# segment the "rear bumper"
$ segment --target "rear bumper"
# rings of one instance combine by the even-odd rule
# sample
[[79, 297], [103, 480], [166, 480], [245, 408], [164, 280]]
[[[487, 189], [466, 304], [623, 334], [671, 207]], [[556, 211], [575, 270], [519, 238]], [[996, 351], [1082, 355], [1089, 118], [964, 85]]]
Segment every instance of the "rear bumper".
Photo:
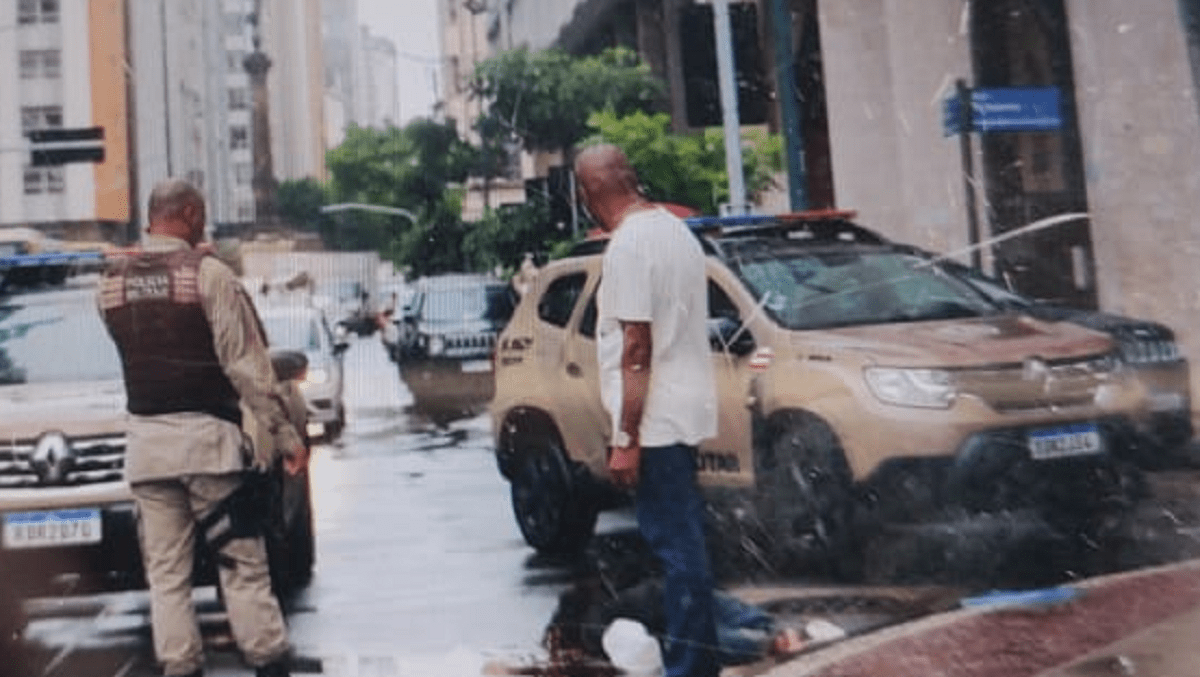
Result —
[[418, 407], [479, 413], [485, 410], [495, 393], [495, 381], [490, 357], [482, 356], [474, 359], [407, 361], [399, 365], [400, 376], [412, 394]]

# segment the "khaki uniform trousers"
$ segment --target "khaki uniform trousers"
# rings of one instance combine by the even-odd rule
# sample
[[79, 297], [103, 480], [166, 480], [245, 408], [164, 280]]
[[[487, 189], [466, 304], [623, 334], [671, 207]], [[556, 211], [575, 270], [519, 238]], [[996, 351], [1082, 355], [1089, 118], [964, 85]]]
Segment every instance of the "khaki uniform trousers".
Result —
[[[240, 474], [219, 475], [199, 475], [135, 483], [131, 488], [139, 510], [139, 528], [143, 557], [151, 595], [151, 622], [156, 656], [166, 675], [185, 675], [203, 668], [203, 647], [192, 599], [193, 552], [197, 531], [196, 522], [209, 515], [215, 506], [241, 484]], [[248, 663], [257, 667], [284, 656], [289, 649], [281, 610], [270, 588], [270, 577], [263, 538], [234, 539], [226, 544], [221, 553], [237, 564], [232, 568], [217, 566], [233, 637]]]

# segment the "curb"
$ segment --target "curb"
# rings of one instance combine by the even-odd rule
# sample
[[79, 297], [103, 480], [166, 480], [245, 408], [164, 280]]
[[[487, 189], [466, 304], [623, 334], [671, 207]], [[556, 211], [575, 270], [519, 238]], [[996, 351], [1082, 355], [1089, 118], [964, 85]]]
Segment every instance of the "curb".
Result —
[[[764, 672], [764, 677], [813, 677], [837, 674], [831, 670], [852, 668], [851, 663], [864, 663], [874, 655], [894, 650], [910, 665], [914, 659], [914, 645], [935, 638], [945, 638], [950, 628], [966, 628], [966, 622], [995, 613], [999, 623], [1018, 614], [1002, 612], [1021, 612], [1022, 617], [1031, 619], [1030, 612], [1048, 611], [1055, 608], [1037, 604], [1028, 606], [979, 606], [946, 612], [849, 639], [798, 657]], [[1136, 571], [1106, 575], [1086, 580], [1067, 586], [1083, 591], [1078, 602], [1069, 602], [1061, 607], [1066, 610], [1070, 604], [1086, 605], [1092, 590], [1102, 590], [1123, 584], [1133, 584], [1143, 580], [1177, 575], [1196, 579], [1197, 593], [1191, 601], [1193, 606], [1200, 601], [1200, 558]], [[1056, 663], [1038, 666], [1040, 671], [1070, 662], [1121, 638], [1091, 637], [1092, 643], [1065, 659], [1060, 656], [1046, 655], [1045, 659], [1058, 659]], [[985, 674], [985, 667], [977, 655], [973, 660], [980, 670], [969, 674]], [[964, 657], [960, 654], [941, 657], [950, 662]], [[860, 674], [852, 670], [849, 674]]]

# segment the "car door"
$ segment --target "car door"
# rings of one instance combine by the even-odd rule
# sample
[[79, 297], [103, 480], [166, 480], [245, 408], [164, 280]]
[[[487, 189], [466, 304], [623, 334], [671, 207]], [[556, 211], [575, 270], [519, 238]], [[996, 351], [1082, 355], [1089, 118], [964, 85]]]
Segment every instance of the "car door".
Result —
[[[737, 354], [727, 346], [712, 345], [712, 355], [718, 405], [718, 436], [701, 443], [697, 462], [700, 482], [706, 485], [729, 486], [747, 486], [753, 483], [752, 419], [752, 371], [749, 366], [753, 354]], [[740, 291], [740, 285], [724, 268], [710, 260], [708, 268], [708, 315], [710, 319], [727, 318], [740, 325], [747, 321], [753, 305]], [[750, 328], [744, 326], [744, 331], [754, 338]]]
[[598, 475], [607, 477], [607, 448], [610, 442], [611, 420], [602, 403], [596, 342], [597, 308], [596, 292], [598, 288], [600, 267], [597, 258], [583, 292], [586, 301], [581, 303], [570, 323], [564, 352], [567, 378], [566, 390], [571, 412], [571, 439], [568, 443], [575, 459], [584, 462]]

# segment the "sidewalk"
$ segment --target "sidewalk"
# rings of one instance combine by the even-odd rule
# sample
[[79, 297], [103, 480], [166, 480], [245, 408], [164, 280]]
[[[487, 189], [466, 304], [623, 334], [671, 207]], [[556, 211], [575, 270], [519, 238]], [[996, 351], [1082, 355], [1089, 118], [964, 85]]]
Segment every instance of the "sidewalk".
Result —
[[850, 639], [796, 658], [762, 674], [772, 677], [1099, 677], [1125, 675], [1141, 677], [1193, 677], [1200, 674], [1200, 560], [1189, 561], [1140, 571], [1095, 578], [1072, 585], [1080, 594], [1071, 601], [1041, 606], [979, 607], [959, 609]]

